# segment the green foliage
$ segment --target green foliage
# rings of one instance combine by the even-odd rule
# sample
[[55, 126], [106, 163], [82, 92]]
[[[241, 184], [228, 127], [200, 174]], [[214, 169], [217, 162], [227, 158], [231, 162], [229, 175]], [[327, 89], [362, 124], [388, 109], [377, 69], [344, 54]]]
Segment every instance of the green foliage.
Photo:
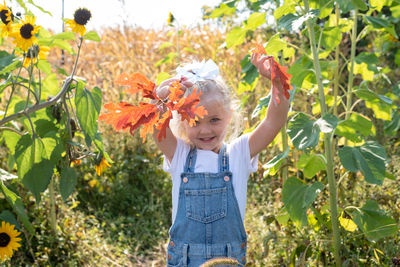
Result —
[[371, 240], [376, 241], [385, 237], [394, 235], [398, 232], [398, 228], [395, 220], [387, 215], [379, 208], [378, 204], [374, 201], [368, 200], [362, 207], [354, 211], [353, 216], [354, 221], [357, 225], [365, 234], [367, 238]]
[[282, 190], [282, 200], [290, 216], [291, 220], [299, 227], [303, 226], [307, 224], [307, 211], [316, 198], [318, 194], [322, 191], [324, 187], [322, 183], [316, 182], [310, 185], [305, 184], [304, 182], [296, 178], [290, 177], [284, 184]]
[[340, 160], [343, 166], [349, 171], [354, 172], [361, 171], [363, 174], [367, 182], [381, 185], [386, 173], [386, 169], [385, 164], [386, 154], [384, 148], [377, 143], [372, 141], [369, 141], [364, 144], [360, 146], [350, 147], [347, 146], [343, 147], [338, 151]]

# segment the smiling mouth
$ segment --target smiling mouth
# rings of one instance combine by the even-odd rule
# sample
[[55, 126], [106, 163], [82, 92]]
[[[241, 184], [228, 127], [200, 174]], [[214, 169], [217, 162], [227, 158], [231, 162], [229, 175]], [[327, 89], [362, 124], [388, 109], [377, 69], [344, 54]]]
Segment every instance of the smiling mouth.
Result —
[[199, 138], [200, 141], [207, 143], [211, 142], [215, 139], [215, 135], [214, 137], [204, 138]]

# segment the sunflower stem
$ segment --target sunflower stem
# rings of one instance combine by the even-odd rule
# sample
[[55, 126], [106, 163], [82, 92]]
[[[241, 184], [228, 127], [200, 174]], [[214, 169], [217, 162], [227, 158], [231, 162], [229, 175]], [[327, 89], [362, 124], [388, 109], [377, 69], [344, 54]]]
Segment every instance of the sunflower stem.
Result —
[[[342, 265], [340, 254], [341, 245], [338, 218], [337, 187], [335, 175], [334, 170], [334, 165], [332, 145], [332, 133], [330, 134], [324, 134], [324, 141], [325, 155], [327, 162], [326, 170], [327, 172], [329, 195], [329, 200], [331, 216], [331, 220], [333, 240], [333, 251], [336, 264], [336, 267], [341, 267]], [[317, 80], [320, 103], [321, 113], [322, 118], [327, 112], [327, 106], [326, 104], [324, 90], [318, 53], [316, 46], [315, 34], [314, 29], [314, 23], [309, 18], [306, 22], [310, 38], [310, 46], [312, 51], [314, 70], [315, 68], [315, 75]], [[309, 4], [308, 0], [304, 0], [304, 5], [307, 12], [309, 11]]]
[[53, 175], [50, 181], [49, 187], [50, 201], [50, 222], [52, 231], [55, 236], [57, 232], [57, 225], [56, 216], [55, 205], [54, 186], [54, 175]]
[[[17, 75], [15, 81], [12, 77], [12, 90], [10, 94], [9, 100], [8, 100], [4, 114], [3, 119], [6, 118], [7, 113], [9, 105], [11, 101], [13, 94], [15, 90], [15, 84], [18, 79], [22, 69], [23, 65], [22, 63]], [[24, 62], [26, 56], [24, 55], [22, 62]], [[10, 75], [11, 77], [11, 74]]]

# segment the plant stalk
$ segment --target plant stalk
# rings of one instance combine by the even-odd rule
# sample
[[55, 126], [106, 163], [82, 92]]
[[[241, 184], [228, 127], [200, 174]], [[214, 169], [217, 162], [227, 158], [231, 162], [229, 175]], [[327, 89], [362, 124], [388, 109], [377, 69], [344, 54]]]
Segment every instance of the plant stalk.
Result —
[[[329, 192], [329, 199], [331, 215], [332, 232], [333, 236], [334, 246], [334, 256], [337, 267], [341, 267], [340, 249], [341, 245], [339, 228], [338, 223], [337, 200], [337, 187], [334, 173], [334, 169], [332, 147], [332, 133], [327, 133], [329, 134], [324, 134], [324, 142], [325, 154], [327, 161], [327, 173]], [[321, 71], [319, 61], [318, 52], [316, 48], [315, 38], [315, 34], [313, 26], [310, 19], [306, 21], [310, 38], [310, 44], [312, 52], [315, 71], [318, 87], [319, 96], [320, 102], [321, 114], [322, 118], [327, 113], [327, 109], [321, 75]], [[309, 8], [308, 0], [304, 0], [304, 5], [307, 13]]]
[[[283, 151], [286, 151], [288, 148], [288, 144], [287, 127], [287, 123], [285, 123], [285, 124], [281, 129], [282, 145]], [[283, 158], [282, 166], [284, 166], [282, 169], [282, 182], [285, 183], [288, 178], [288, 161], [286, 157], [284, 160]]]
[[55, 205], [54, 186], [54, 174], [50, 181], [49, 187], [50, 199], [50, 222], [52, 231], [55, 236], [57, 232], [57, 225], [56, 216]]
[[[352, 102], [352, 91], [354, 76], [353, 72], [354, 68], [354, 62], [355, 54], [357, 39], [357, 23], [358, 9], [356, 8], [355, 10], [354, 17], [352, 33], [351, 40], [351, 47], [350, 68], [348, 81], [347, 96], [346, 107], [346, 111], [350, 111], [351, 110]], [[346, 113], [345, 117], [346, 121], [349, 117], [351, 113]]]
[[[338, 116], [337, 107], [338, 93], [340, 74], [339, 72], [340, 68], [339, 62], [340, 56], [340, 48], [339, 44], [336, 48], [335, 53], [335, 60], [337, 64], [337, 66], [335, 70], [334, 79], [334, 102], [333, 113], [336, 117]], [[336, 27], [339, 27], [340, 12], [338, 3], [337, 2], [335, 7], [336, 21]]]

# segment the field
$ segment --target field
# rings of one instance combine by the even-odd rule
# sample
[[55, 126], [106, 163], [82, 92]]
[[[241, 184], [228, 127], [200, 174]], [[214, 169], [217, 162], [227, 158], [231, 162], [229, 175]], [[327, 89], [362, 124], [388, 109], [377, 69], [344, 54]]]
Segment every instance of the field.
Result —
[[[218, 64], [221, 74], [236, 97], [243, 117], [243, 133], [252, 130], [266, 114], [266, 97], [272, 84], [252, 69], [247, 56], [256, 43], [266, 43], [266, 50], [288, 68], [296, 91], [287, 125], [268, 148], [259, 155], [259, 170], [249, 178], [245, 224], [248, 237], [247, 266], [400, 266], [400, 237], [398, 229], [400, 216], [400, 117], [399, 113], [400, 101], [400, 42], [388, 28], [398, 29], [398, 13], [387, 14], [389, 24], [382, 28], [381, 13], [370, 6], [367, 12], [358, 1], [360, 11], [366, 19], [358, 27], [370, 26], [354, 48], [350, 29], [340, 32], [340, 43], [333, 42], [336, 32], [332, 26], [321, 27], [331, 19], [322, 18], [313, 26], [303, 26], [310, 31], [286, 31], [284, 37], [277, 36], [273, 29], [260, 27], [256, 22], [241, 25], [244, 33], [233, 38], [234, 25], [227, 22], [217, 29], [212, 25], [193, 28], [167, 26], [159, 31], [128, 27], [100, 29], [100, 42], [94, 37], [83, 42], [75, 70], [74, 65], [77, 55], [76, 41], [70, 36], [58, 37], [75, 49], [71, 54], [64, 43], [52, 46], [46, 61], [56, 74], [43, 70], [43, 77], [34, 72], [35, 81], [43, 78], [42, 102], [51, 101], [73, 71], [85, 81], [71, 83], [64, 106], [61, 101], [29, 116], [16, 118], [13, 123], [2, 123], [0, 155], [1, 169], [6, 171], [0, 182], [0, 221], [12, 222], [20, 232], [21, 246], [0, 266], [165, 266], [168, 231], [171, 224], [171, 179], [162, 169], [162, 155], [150, 137], [144, 144], [137, 130], [133, 136], [127, 131], [117, 131], [102, 120], [91, 122], [82, 118], [93, 116], [100, 102], [101, 114], [106, 112], [104, 104], [123, 101], [136, 105], [144, 99], [138, 94], [128, 94], [116, 79], [122, 74], [140, 72], [153, 82], [172, 74], [181, 63], [210, 58]], [[33, 106], [39, 83], [32, 82], [32, 93], [26, 93], [30, 72], [20, 64], [13, 69], [6, 64], [14, 45], [6, 40], [2, 42], [1, 81], [1, 110], [9, 109], [9, 115]], [[22, 68], [20, 83], [24, 86], [12, 93], [7, 75], [18, 71]], [[50, 178], [45, 182], [29, 183], [36, 173], [45, 176], [47, 160], [52, 162]], [[37, 160], [36, 153], [42, 153], [41, 142], [45, 148], [51, 146], [47, 159]], [[96, 168], [104, 158], [112, 164], [99, 173]], [[248, 9], [255, 19], [261, 11], [250, 5]], [[58, 120], [54, 114], [56, 104], [61, 103], [61, 115]], [[319, 36], [318, 45], [312, 42], [313, 28]], [[351, 21], [352, 10], [343, 13], [345, 21]], [[387, 10], [398, 10], [398, 4], [387, 4]], [[313, 47], [320, 50], [320, 57], [313, 58]], [[23, 136], [32, 137], [33, 149], [25, 140]], [[69, 163], [79, 158], [81, 162], [70, 168]], [[80, 127], [71, 130], [71, 119]], [[88, 104], [77, 101], [78, 96], [86, 99]], [[40, 39], [55, 40], [40, 33]], [[354, 75], [348, 72], [353, 61]], [[32, 153], [31, 162], [25, 157], [27, 153]], [[64, 60], [60, 46], [66, 50]], [[30, 103], [24, 107], [26, 96]]]

